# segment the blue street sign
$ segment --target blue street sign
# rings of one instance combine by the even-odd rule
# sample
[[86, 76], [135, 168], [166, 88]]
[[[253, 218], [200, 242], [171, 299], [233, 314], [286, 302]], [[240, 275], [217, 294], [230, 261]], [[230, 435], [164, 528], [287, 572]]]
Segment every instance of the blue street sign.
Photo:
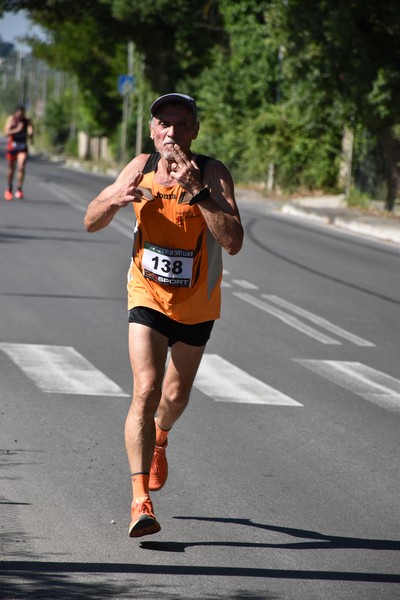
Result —
[[135, 79], [133, 76], [125, 75], [120, 75], [118, 79], [118, 92], [123, 95], [129, 94], [129, 93], [133, 92], [135, 85]]

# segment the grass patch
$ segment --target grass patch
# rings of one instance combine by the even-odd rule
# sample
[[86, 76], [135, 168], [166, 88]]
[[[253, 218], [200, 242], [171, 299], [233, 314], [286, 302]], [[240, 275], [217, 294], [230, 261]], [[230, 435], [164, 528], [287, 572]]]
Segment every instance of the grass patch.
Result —
[[352, 188], [346, 200], [348, 206], [354, 208], [360, 208], [364, 209], [368, 208], [371, 200], [369, 195], [355, 188]]

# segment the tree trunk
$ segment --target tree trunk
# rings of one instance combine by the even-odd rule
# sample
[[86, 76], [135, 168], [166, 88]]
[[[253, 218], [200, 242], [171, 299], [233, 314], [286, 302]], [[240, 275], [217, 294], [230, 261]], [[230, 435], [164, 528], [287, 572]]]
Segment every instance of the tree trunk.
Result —
[[384, 171], [383, 175], [386, 185], [385, 210], [392, 211], [394, 207], [395, 201], [400, 189], [400, 139], [395, 136], [392, 128], [387, 128], [378, 133], [378, 146], [383, 158]]

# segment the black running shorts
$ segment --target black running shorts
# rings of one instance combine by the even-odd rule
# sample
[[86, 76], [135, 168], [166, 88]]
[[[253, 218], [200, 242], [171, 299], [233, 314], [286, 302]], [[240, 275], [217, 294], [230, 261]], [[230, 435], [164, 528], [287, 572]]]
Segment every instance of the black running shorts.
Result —
[[191, 325], [181, 323], [173, 320], [162, 313], [153, 309], [146, 307], [135, 307], [129, 311], [129, 322], [145, 325], [157, 331], [168, 338], [168, 345], [170, 346], [179, 341], [192, 346], [202, 346], [206, 344], [210, 337], [214, 322], [214, 320]]

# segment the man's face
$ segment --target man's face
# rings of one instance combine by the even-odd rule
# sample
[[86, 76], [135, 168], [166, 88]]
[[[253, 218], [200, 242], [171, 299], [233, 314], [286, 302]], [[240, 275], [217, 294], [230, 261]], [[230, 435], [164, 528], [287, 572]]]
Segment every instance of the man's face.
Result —
[[155, 147], [162, 157], [168, 160], [172, 160], [170, 149], [173, 144], [178, 144], [185, 154], [189, 154], [191, 143], [197, 136], [199, 127], [191, 110], [185, 106], [180, 104], [164, 104], [157, 112], [150, 122], [150, 135], [154, 142]]

